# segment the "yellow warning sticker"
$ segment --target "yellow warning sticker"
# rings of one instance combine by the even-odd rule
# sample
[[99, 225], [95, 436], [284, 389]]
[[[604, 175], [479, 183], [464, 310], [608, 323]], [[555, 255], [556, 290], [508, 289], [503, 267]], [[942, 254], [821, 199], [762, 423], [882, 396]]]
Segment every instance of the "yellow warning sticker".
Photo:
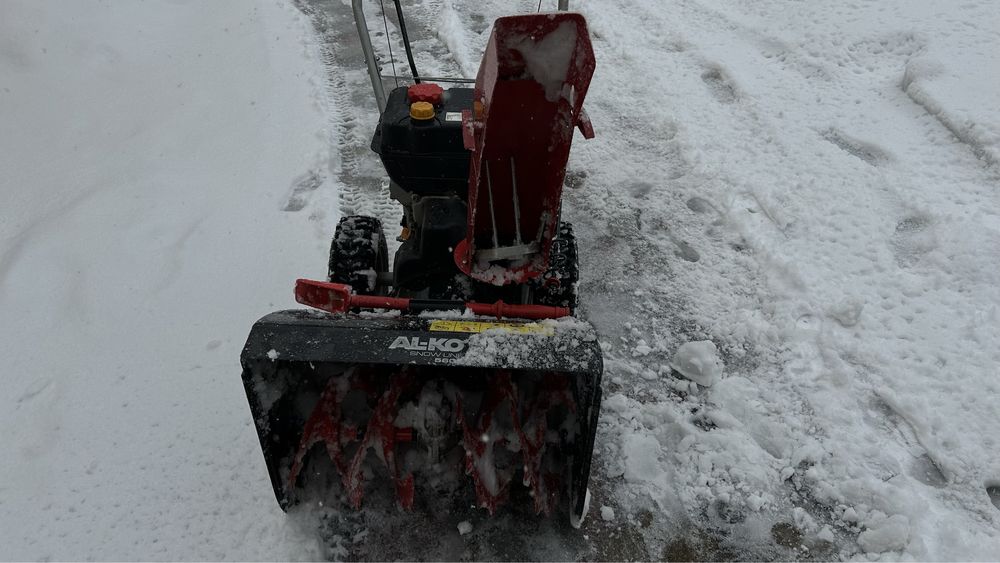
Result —
[[554, 331], [552, 326], [544, 326], [538, 323], [500, 322], [452, 320], [433, 320], [430, 325], [430, 331], [439, 332], [479, 333], [493, 329], [498, 329], [513, 333], [528, 334], [539, 334], [552, 335]]

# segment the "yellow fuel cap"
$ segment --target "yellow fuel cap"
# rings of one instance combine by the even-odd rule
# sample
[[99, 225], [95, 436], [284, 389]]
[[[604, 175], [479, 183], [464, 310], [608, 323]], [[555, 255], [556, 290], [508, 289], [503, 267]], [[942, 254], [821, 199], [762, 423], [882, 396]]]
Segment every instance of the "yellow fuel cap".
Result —
[[410, 118], [417, 120], [426, 120], [433, 119], [435, 115], [434, 108], [431, 103], [422, 101], [412, 102], [410, 106]]

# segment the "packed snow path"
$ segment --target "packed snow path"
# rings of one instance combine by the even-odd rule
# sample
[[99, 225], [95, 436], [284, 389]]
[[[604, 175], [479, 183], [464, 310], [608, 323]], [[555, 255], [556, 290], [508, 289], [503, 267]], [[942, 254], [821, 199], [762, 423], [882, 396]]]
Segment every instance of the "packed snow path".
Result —
[[[339, 213], [370, 213], [396, 224], [377, 159], [367, 148], [376, 115], [346, 2], [301, 0], [294, 6], [270, 2], [124, 6], [0, 3], [0, 89], [1, 111], [0, 341], [9, 343], [0, 420], [6, 455], [0, 465], [0, 544], [11, 559], [280, 559], [307, 557], [514, 559], [866, 558], [994, 559], [1000, 551], [1000, 381], [1000, 171], [1000, 7], [988, 1], [957, 4], [902, 0], [844, 5], [769, 0], [753, 2], [574, 2], [590, 22], [598, 65], [587, 106], [599, 136], [574, 144], [565, 209], [581, 240], [584, 315], [602, 332], [607, 361], [604, 411], [592, 487], [595, 498], [583, 531], [511, 511], [492, 519], [461, 505], [410, 516], [382, 511], [392, 502], [375, 494], [362, 514], [330, 509], [285, 517], [274, 504], [239, 380], [238, 353], [250, 324], [264, 312], [290, 305], [289, 281], [300, 275], [322, 276], [326, 243]], [[537, 0], [405, 2], [418, 65], [428, 73], [473, 75], [494, 17], [537, 9]], [[700, 388], [668, 367], [681, 343], [714, 341], [725, 369], [712, 386]], [[380, 55], [389, 61], [375, 2], [368, 17]], [[407, 68], [395, 43], [396, 70]]]

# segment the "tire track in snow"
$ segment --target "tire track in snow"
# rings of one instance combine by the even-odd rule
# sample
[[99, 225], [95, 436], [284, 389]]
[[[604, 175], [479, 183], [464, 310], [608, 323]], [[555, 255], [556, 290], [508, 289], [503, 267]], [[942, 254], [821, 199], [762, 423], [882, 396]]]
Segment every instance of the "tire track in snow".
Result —
[[999, 161], [997, 155], [984, 144], [981, 137], [984, 133], [975, 122], [960, 124], [928, 93], [919, 85], [920, 71], [908, 62], [901, 81], [899, 87], [913, 103], [922, 108], [926, 113], [934, 118], [939, 124], [950, 132], [956, 141], [966, 145], [970, 150], [996, 178], [1000, 178], [1000, 173], [997, 169]]
[[381, 220], [387, 232], [387, 240], [393, 241], [392, 231], [399, 222], [402, 213], [388, 195], [388, 187], [378, 156], [370, 150], [370, 140], [378, 117], [378, 113], [350, 9], [342, 3], [322, 0], [296, 0], [295, 5], [308, 16], [321, 42], [320, 48], [326, 69], [326, 86], [334, 102], [334, 113], [328, 117], [336, 131], [336, 146], [331, 147], [330, 170], [339, 181], [340, 216], [359, 214], [375, 216]]

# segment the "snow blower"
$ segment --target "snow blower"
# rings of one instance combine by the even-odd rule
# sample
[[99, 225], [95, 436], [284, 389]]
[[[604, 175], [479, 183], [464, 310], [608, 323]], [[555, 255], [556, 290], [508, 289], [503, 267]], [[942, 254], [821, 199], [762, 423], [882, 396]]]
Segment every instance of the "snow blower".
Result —
[[568, 12], [503, 17], [495, 22], [474, 86], [444, 88], [419, 76], [409, 55], [413, 85], [398, 87], [385, 96], [359, 0], [354, 0], [355, 15], [381, 115], [371, 144], [388, 173], [391, 196], [404, 207], [398, 249], [390, 262], [382, 224], [371, 216], [342, 217], [331, 242], [327, 281], [297, 280], [294, 297], [312, 309], [274, 312], [254, 324], [242, 354], [243, 380], [275, 495], [283, 510], [297, 503], [339, 497], [358, 509], [367, 491], [388, 485], [401, 508], [410, 509], [419, 494], [440, 494], [440, 482], [456, 478], [469, 496], [491, 513], [511, 497], [530, 498], [534, 512], [547, 515], [566, 505], [572, 521], [579, 523], [587, 511], [587, 488], [601, 396], [602, 355], [592, 326], [576, 318], [577, 249], [570, 224], [560, 221], [562, 187], [574, 128], [590, 139], [594, 131], [582, 107], [595, 64], [585, 18]]

